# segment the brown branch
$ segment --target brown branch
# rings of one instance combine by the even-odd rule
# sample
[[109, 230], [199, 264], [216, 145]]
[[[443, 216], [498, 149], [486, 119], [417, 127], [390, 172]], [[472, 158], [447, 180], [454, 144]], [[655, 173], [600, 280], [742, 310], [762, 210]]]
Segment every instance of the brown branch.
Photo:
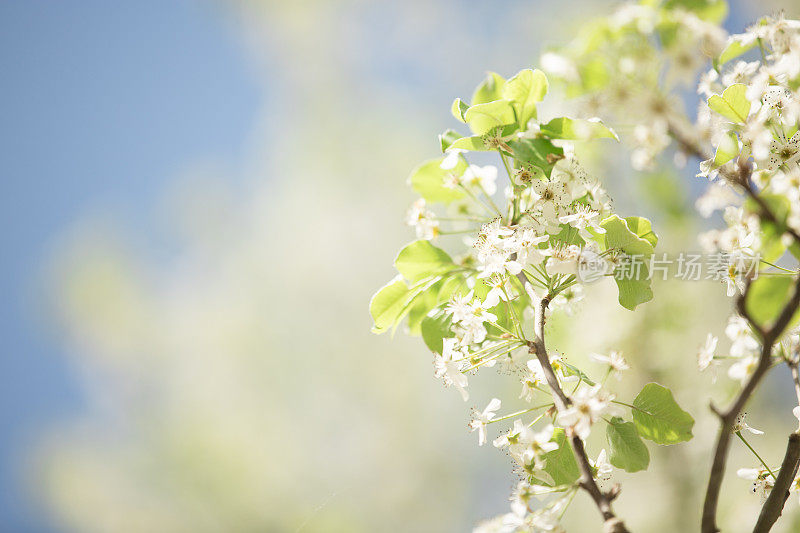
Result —
[[800, 278], [795, 284], [794, 292], [790, 300], [786, 303], [774, 325], [765, 331], [763, 326], [755, 323], [747, 312], [745, 306], [745, 301], [749, 291], [750, 283], [746, 288], [744, 294], [740, 296], [737, 302], [737, 306], [742, 314], [760, 335], [762, 343], [760, 356], [756, 369], [749, 378], [729, 409], [722, 411], [712, 408], [719, 417], [721, 424], [715, 450], [704, 503], [701, 529], [703, 533], [715, 533], [719, 530], [716, 525], [716, 513], [733, 427], [737, 418], [770, 367], [772, 348], [787, 326], [800, 305]]
[[[750, 178], [752, 170], [749, 163], [743, 160], [738, 160], [737, 172], [724, 166], [719, 168], [719, 172], [732, 184], [740, 186], [748, 197], [752, 199], [759, 207], [761, 217], [766, 219], [792, 236], [795, 241], [800, 245], [800, 233], [780, 222], [767, 204], [754, 188]], [[689, 136], [675, 123], [669, 123], [669, 132], [684, 152], [703, 160], [713, 159], [713, 154], [708, 152], [694, 139]]]
[[795, 478], [800, 462], [800, 435], [796, 432], [789, 436], [786, 452], [773, 488], [762, 509], [754, 529], [752, 533], [768, 533], [781, 514], [788, 496], [790, 487]]
[[[592, 468], [585, 450], [583, 441], [571, 431], [567, 430], [571, 446], [581, 474], [580, 487], [586, 491], [594, 502], [604, 519], [604, 533], [629, 533], [622, 520], [614, 514], [611, 503], [618, 493], [618, 487], [614, 487], [610, 492], [603, 492], [596, 483], [592, 472]], [[549, 296], [545, 296], [541, 301], [539, 307], [534, 341], [529, 342], [530, 349], [536, 356], [543, 370], [547, 382], [551, 390], [556, 408], [560, 412], [567, 408], [571, 402], [560, 386], [547, 354], [544, 338], [545, 314], [550, 301]]]
[[[785, 305], [775, 322], [769, 329], [755, 321], [746, 308], [746, 299], [750, 286], [749, 278], [744, 292], [737, 300], [737, 309], [740, 315], [745, 318], [761, 339], [761, 352], [757, 366], [728, 410], [720, 411], [711, 404], [711, 409], [720, 417], [720, 427], [716, 445], [703, 508], [701, 528], [702, 533], [715, 533], [719, 530], [716, 525], [716, 512], [733, 428], [737, 418], [770, 367], [772, 348], [787, 327], [800, 305], [800, 278], [796, 283], [792, 298]], [[800, 233], [780, 222], [767, 203], [758, 193], [751, 182], [752, 168], [748, 161], [739, 159], [735, 170], [723, 166], [719, 171], [731, 184], [740, 186], [745, 194], [753, 200], [759, 208], [760, 216], [793, 237], [796, 243], [800, 244]], [[764, 505], [755, 532], [767, 532], [780, 515], [786, 498], [780, 495], [785, 488], [775, 491]], [[671, 123], [668, 130], [682, 150], [703, 160], [713, 157], [697, 141], [687, 134], [677, 124]], [[800, 437], [794, 434], [790, 439], [787, 454], [778, 476], [787, 486], [794, 478], [800, 453]]]

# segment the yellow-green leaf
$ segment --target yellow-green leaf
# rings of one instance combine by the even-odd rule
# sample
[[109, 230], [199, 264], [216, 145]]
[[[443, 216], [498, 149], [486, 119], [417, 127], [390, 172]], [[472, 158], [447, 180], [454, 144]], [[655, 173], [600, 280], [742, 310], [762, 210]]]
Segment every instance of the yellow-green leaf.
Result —
[[663, 445], [677, 444], [691, 439], [694, 420], [690, 414], [680, 408], [669, 389], [656, 383], [648, 383], [634, 399], [632, 413], [634, 423], [641, 437]]
[[510, 101], [501, 99], [486, 103], [474, 105], [468, 108], [464, 114], [464, 118], [474, 133], [478, 135], [482, 135], [497, 127], [515, 123], [516, 119], [514, 109]]
[[451, 112], [454, 117], [462, 123], [466, 123], [466, 119], [464, 118], [464, 114], [469, 107], [466, 103], [463, 102], [460, 98], [456, 98], [453, 103], [451, 107]]
[[708, 100], [708, 104], [711, 109], [726, 118], [736, 123], [744, 123], [749, 115], [751, 104], [746, 97], [747, 86], [743, 84], [734, 84], [723, 91], [722, 95], [712, 95]]
[[502, 90], [505, 83], [505, 78], [494, 72], [489, 72], [486, 77], [476, 89], [472, 96], [471, 105], [475, 105], [490, 102], [502, 98]]
[[464, 197], [464, 193], [457, 189], [445, 187], [444, 182], [445, 178], [451, 173], [461, 175], [467, 169], [467, 164], [461, 159], [454, 168], [449, 170], [442, 169], [440, 166], [443, 159], [439, 158], [424, 162], [413, 170], [409, 178], [409, 182], [413, 190], [428, 202], [435, 203], [439, 202], [446, 204]]
[[650, 458], [648, 450], [644, 443], [641, 439], [634, 423], [625, 421], [619, 417], [613, 417], [609, 422], [606, 429], [606, 435], [610, 450], [609, 461], [612, 465], [628, 472], [635, 472], [647, 469]]
[[521, 130], [526, 130], [529, 119], [536, 118], [536, 104], [542, 101], [548, 90], [548, 81], [544, 73], [540, 70], [524, 69], [506, 82], [502, 92], [503, 98], [512, 101], [517, 115], [518, 124]]

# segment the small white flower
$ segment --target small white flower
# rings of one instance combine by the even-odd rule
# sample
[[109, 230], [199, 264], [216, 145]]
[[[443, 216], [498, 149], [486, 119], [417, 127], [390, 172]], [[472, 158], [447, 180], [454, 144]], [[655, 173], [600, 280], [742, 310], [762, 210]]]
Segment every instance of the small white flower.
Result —
[[583, 288], [581, 285], [573, 285], [559, 292], [552, 302], [552, 306], [565, 312], [567, 315], [572, 316], [578, 307], [579, 302], [581, 302], [585, 296]]
[[604, 355], [595, 353], [592, 353], [588, 356], [595, 361], [601, 363], [608, 365], [609, 371], [614, 373], [615, 376], [618, 380], [621, 379], [622, 372], [629, 369], [630, 367], [619, 351], [611, 350], [608, 355]]
[[753, 335], [747, 320], [738, 315], [732, 315], [729, 320], [725, 330], [726, 336], [733, 342], [730, 352], [733, 357], [742, 357], [746, 355], [751, 355], [759, 349], [759, 343]]
[[445, 152], [445, 156], [440, 165], [440, 168], [446, 170], [451, 170], [456, 167], [459, 161], [460, 154], [467, 152], [467, 150], [458, 148], [450, 148]]
[[453, 338], [447, 338], [443, 340], [443, 349], [441, 355], [437, 354], [434, 357], [435, 377], [442, 379], [445, 386], [453, 385], [458, 389], [461, 394], [464, 401], [468, 401], [468, 393], [466, 389], [468, 382], [467, 376], [461, 370], [466, 358], [466, 354], [457, 345], [457, 339]]
[[506, 278], [499, 275], [494, 275], [486, 281], [490, 289], [483, 301], [483, 307], [489, 309], [498, 305], [500, 301], [509, 301], [508, 291], [511, 289], [507, 287]]
[[516, 261], [522, 265], [530, 263], [537, 264], [541, 263], [544, 259], [549, 254], [549, 250], [540, 249], [538, 245], [550, 239], [548, 234], [539, 235], [534, 227], [528, 226], [517, 228], [512, 239], [507, 239], [506, 249], [517, 254]]
[[597, 460], [592, 464], [596, 469], [596, 475], [598, 479], [602, 480], [606, 480], [610, 479], [613, 472], [613, 468], [607, 458], [606, 450], [602, 449], [598, 455]]
[[753, 481], [752, 492], [760, 495], [762, 501], [764, 501], [773, 487], [774, 483], [770, 473], [763, 468], [742, 468], [737, 471], [737, 476], [744, 479]]
[[728, 376], [732, 379], [737, 380], [743, 383], [755, 370], [758, 364], [758, 358], [753, 355], [748, 355], [741, 358], [728, 369]]
[[452, 320], [457, 323], [468, 319], [472, 311], [471, 303], [474, 298], [474, 294], [472, 290], [465, 295], [461, 296], [457, 295], [453, 295], [450, 301], [445, 308], [445, 312], [452, 315]]
[[581, 389], [572, 396], [572, 404], [558, 415], [559, 422], [567, 427], [571, 427], [577, 436], [584, 440], [589, 436], [592, 424], [598, 420], [608, 408], [609, 404], [609, 399], [600, 396], [600, 385], [594, 387]]
[[478, 430], [479, 440], [479, 446], [485, 444], [487, 435], [486, 432], [486, 425], [496, 416], [496, 412], [501, 406], [501, 402], [498, 398], [493, 398], [482, 412], [475, 412], [473, 420], [470, 422], [469, 426], [472, 431]]
[[545, 374], [541, 364], [537, 359], [531, 359], [527, 362], [527, 366], [532, 374], [532, 381], [535, 383], [542, 383], [546, 382]]
[[418, 239], [431, 240], [439, 234], [439, 223], [435, 218], [435, 214], [427, 209], [425, 200], [421, 198], [414, 202], [407, 212], [405, 220], [406, 224], [415, 228], [416, 234]]
[[594, 237], [592, 233], [599, 234], [603, 234], [607, 231], [600, 226], [600, 213], [591, 209], [589, 206], [579, 205], [574, 209], [574, 213], [565, 215], [559, 217], [559, 221], [567, 224], [577, 229], [579, 234], [584, 240], [589, 241]]
[[738, 202], [739, 198], [731, 187], [721, 182], [711, 184], [703, 195], [696, 201], [695, 206], [703, 218], [709, 218], [715, 212]]
[[471, 185], [479, 187], [484, 191], [486, 195], [490, 196], [494, 195], [497, 189], [496, 185], [496, 181], [498, 173], [498, 169], [493, 165], [481, 166], [471, 164], [465, 171], [461, 179], [462, 183], [467, 186]]
[[550, 257], [547, 262], [547, 271], [552, 274], [573, 274], [577, 275], [578, 261], [580, 254], [580, 248], [576, 245], [566, 245], [557, 247], [553, 249]]
[[705, 343], [700, 349], [697, 356], [698, 360], [698, 366], [700, 371], [703, 371], [709, 367], [713, 360], [718, 342], [718, 338], [710, 333], [707, 336]]
[[788, 140], [784, 142], [773, 140], [770, 146], [770, 154], [767, 166], [768, 169], [774, 171], [784, 166], [790, 169], [794, 167], [800, 159], [800, 132], [797, 132]]
[[748, 425], [746, 421], [746, 412], [742, 412], [744, 413], [740, 413], [736, 420], [732, 429], [733, 433], [739, 432], [745, 430], [755, 435], [762, 435], [765, 433], [762, 431], [754, 428]]

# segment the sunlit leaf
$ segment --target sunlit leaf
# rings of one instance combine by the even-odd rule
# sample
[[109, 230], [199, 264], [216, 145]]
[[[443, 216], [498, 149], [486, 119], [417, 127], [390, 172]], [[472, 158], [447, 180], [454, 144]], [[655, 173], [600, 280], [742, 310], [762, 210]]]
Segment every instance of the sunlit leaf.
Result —
[[606, 432], [606, 437], [610, 448], [609, 461], [612, 465], [628, 472], [635, 472], [647, 469], [650, 458], [648, 450], [639, 435], [635, 423], [627, 422], [619, 417], [613, 417], [607, 425]]
[[694, 420], [690, 414], [680, 408], [669, 389], [656, 383], [647, 383], [634, 400], [632, 414], [634, 423], [641, 437], [663, 445], [677, 444], [691, 439]]

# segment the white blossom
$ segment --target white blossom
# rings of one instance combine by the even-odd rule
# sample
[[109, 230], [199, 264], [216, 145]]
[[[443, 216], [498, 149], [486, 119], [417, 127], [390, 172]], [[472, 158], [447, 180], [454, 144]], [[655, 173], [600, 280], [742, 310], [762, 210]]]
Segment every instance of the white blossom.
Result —
[[486, 425], [496, 416], [496, 412], [501, 406], [501, 401], [497, 398], [493, 398], [484, 410], [480, 412], [476, 411], [472, 420], [469, 425], [472, 431], [478, 430], [479, 440], [479, 446], [485, 444], [487, 435], [486, 432]]
[[600, 385], [592, 387], [585, 387], [577, 391], [571, 398], [572, 402], [570, 406], [559, 413], [558, 419], [564, 426], [572, 428], [576, 435], [585, 440], [589, 435], [592, 425], [605, 413], [609, 406], [610, 399], [600, 394]]

